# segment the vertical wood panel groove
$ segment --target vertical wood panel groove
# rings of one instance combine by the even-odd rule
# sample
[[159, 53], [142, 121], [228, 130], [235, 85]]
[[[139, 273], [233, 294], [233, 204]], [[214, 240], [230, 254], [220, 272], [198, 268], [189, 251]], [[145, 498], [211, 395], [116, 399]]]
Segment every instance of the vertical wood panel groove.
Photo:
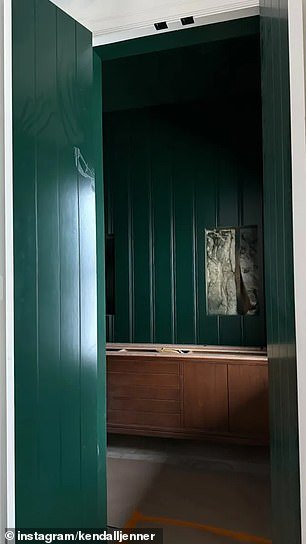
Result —
[[101, 410], [97, 418], [98, 397], [101, 393], [101, 378], [98, 392], [96, 340], [97, 318], [95, 314], [96, 288], [96, 234], [93, 210], [95, 195], [86, 179], [80, 180], [74, 160], [74, 147], [80, 148], [90, 168], [94, 167], [94, 140], [92, 130], [92, 51], [90, 34], [47, 0], [13, 0], [13, 107], [14, 173], [15, 347], [16, 415], [16, 525], [26, 527], [61, 527], [104, 526], [105, 510], [98, 510], [103, 492], [103, 451], [97, 452], [97, 441], [100, 436]]
[[[218, 164], [216, 168], [218, 169], [217, 175], [214, 181], [215, 181], [215, 194], [214, 205], [215, 221], [215, 225], [213, 226], [217, 227], [220, 226], [220, 180], [219, 171], [220, 165]], [[220, 346], [221, 341], [220, 320], [220, 316], [216, 316], [217, 324], [217, 341]]]
[[[79, 400], [78, 404], [79, 410], [79, 417], [78, 421], [79, 425], [79, 449], [80, 453], [79, 474], [79, 487], [82, 491], [83, 479], [83, 440], [82, 417], [83, 407], [82, 384], [82, 312], [81, 279], [81, 275], [79, 271], [78, 278], [78, 306], [79, 310], [78, 331], [78, 392]], [[81, 241], [80, 237], [81, 225], [80, 187], [80, 179], [79, 172], [76, 170], [76, 180], [77, 202], [77, 236], [78, 242], [77, 246], [78, 258], [78, 269], [80, 272], [81, 258]], [[75, 21], [73, 24], [74, 34], [74, 80], [73, 82], [77, 89], [78, 83], [78, 74], [77, 53], [78, 49], [77, 40], [77, 29]]]
[[[153, 342], [155, 341], [155, 262], [154, 257], [155, 253], [154, 234], [154, 205], [152, 187], [152, 161], [151, 152], [150, 148], [148, 152], [150, 165], [149, 170], [149, 236], [149, 263], [150, 285], [150, 341]], [[150, 130], [151, 132], [151, 125]]]
[[[63, 381], [62, 354], [62, 276], [60, 236], [62, 227], [61, 222], [61, 211], [60, 206], [61, 198], [59, 169], [60, 171], [59, 148], [58, 142], [56, 142], [56, 160], [57, 210], [57, 233], [58, 249], [57, 247], [58, 255], [58, 283], [59, 287], [58, 300], [59, 312], [58, 327], [59, 349], [58, 374], [61, 385]], [[58, 410], [59, 442], [59, 479], [60, 485], [63, 485], [63, 428], [62, 419], [63, 415], [62, 404], [62, 395], [60, 390], [60, 398]], [[59, 94], [59, 54], [58, 31], [58, 13], [56, 9], [55, 14], [55, 80], [56, 98]]]
[[192, 208], [193, 236], [193, 253], [194, 257], [193, 266], [193, 278], [194, 300], [194, 343], [199, 343], [199, 304], [198, 281], [198, 277], [197, 273], [199, 264], [198, 259], [197, 234], [197, 228], [198, 230], [197, 221], [196, 196], [196, 187], [194, 181], [193, 186], [192, 204]]
[[299, 458], [297, 411], [297, 390], [295, 340], [292, 226], [290, 103], [288, 21], [288, 0], [260, 0], [261, 18], [262, 84], [263, 112], [264, 174], [265, 273], [266, 303], [267, 317], [267, 338], [269, 362], [270, 392], [271, 450], [272, 505], [273, 517], [273, 542], [280, 544], [301, 544], [300, 509]]
[[177, 344], [177, 325], [176, 302], [176, 247], [175, 224], [175, 203], [174, 199], [173, 176], [173, 163], [171, 160], [171, 167], [172, 165], [171, 174], [171, 231], [171, 291], [171, 295], [172, 325], [172, 342]]
[[[36, 303], [36, 321], [35, 325], [36, 333], [36, 363], [37, 381], [36, 385], [37, 407], [37, 416], [38, 420], [37, 431], [37, 460], [38, 482], [40, 478], [40, 440], [39, 429], [40, 407], [40, 378], [39, 355], [39, 251], [38, 228], [38, 189], [37, 182], [38, 184], [37, 175], [37, 136], [35, 132], [34, 141], [34, 181], [35, 221], [35, 263]], [[33, 58], [34, 66], [34, 102], [37, 103], [37, 0], [34, 0], [33, 8], [34, 12], [33, 14], [34, 20], [34, 60]]]
[[[128, 174], [128, 227], [129, 261], [129, 312], [130, 342], [134, 342], [135, 328], [135, 312], [134, 307], [135, 303], [134, 280], [134, 243], [133, 214], [132, 182], [131, 175], [131, 167], [129, 167]], [[131, 153], [131, 142], [129, 137], [129, 157]]]
[[[260, 134], [256, 129], [260, 107], [259, 100], [253, 102], [255, 112], [250, 123], [250, 136], [254, 150], [245, 155], [241, 166], [236, 166], [238, 149], [231, 144], [220, 148], [211, 141], [210, 131], [214, 130], [204, 112], [198, 111], [200, 124], [205, 117], [207, 130], [202, 137], [192, 135], [190, 127], [178, 123], [178, 106], [147, 108], [105, 114], [105, 165], [107, 194], [112, 194], [107, 200], [107, 214], [114, 218], [113, 231], [120, 247], [116, 253], [116, 294], [113, 341], [131, 341], [167, 343], [197, 343], [257, 345], [265, 345], [265, 318], [263, 305], [260, 315], [252, 317], [230, 316], [209, 316], [206, 312], [205, 271], [205, 229], [220, 226], [238, 226], [244, 217], [245, 224], [258, 224], [258, 237], [262, 237], [262, 196], [261, 173], [257, 163], [261, 163]], [[224, 133], [233, 137], [232, 117], [223, 110], [217, 123], [223, 123]], [[123, 287], [128, 276], [129, 317], [124, 316]], [[246, 104], [237, 123], [236, 139], [240, 138], [239, 125], [249, 111]], [[122, 243], [122, 235], [127, 232], [128, 267], [124, 258], [125, 247]], [[123, 323], [130, 328], [129, 336], [124, 332]], [[119, 156], [114, 157], [114, 148]], [[195, 123], [194, 130], [199, 130]]]

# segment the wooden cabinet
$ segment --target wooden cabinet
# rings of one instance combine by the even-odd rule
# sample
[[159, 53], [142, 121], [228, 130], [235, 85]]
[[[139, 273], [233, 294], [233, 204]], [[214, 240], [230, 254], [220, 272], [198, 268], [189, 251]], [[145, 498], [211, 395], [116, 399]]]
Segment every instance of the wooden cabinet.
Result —
[[156, 353], [131, 352], [128, 348], [119, 354], [108, 352], [107, 359], [108, 425], [109, 432], [118, 433], [196, 438], [209, 438], [259, 444], [266, 443], [268, 439], [269, 420], [268, 413], [268, 367], [266, 354], [262, 352], [243, 350], [221, 350], [204, 348], [202, 353]]
[[259, 366], [243, 365], [237, 364], [228, 366], [229, 406], [229, 431], [234, 434], [246, 436], [258, 436], [267, 437], [269, 433], [268, 377], [268, 367], [263, 365]]
[[183, 365], [183, 425], [185, 428], [211, 432], [228, 431], [228, 395], [227, 364], [213, 364], [202, 362], [194, 362], [190, 361]]
[[118, 424], [123, 432], [144, 430], [143, 435], [150, 431], [167, 430], [171, 431], [180, 429], [181, 421], [180, 365], [178, 361], [172, 360], [153, 360], [147, 357], [129, 357], [115, 356], [108, 358], [107, 386], [108, 398], [108, 424], [109, 430], [116, 430]]

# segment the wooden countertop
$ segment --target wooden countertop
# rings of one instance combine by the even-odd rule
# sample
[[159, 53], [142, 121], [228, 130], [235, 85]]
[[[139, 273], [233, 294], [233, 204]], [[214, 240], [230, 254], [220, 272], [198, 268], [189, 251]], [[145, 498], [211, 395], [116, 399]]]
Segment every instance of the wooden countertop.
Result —
[[138, 343], [131, 344], [125, 343], [107, 343], [106, 348], [106, 353], [108, 357], [112, 356], [119, 357], [129, 356], [136, 357], [159, 357], [193, 359], [198, 359], [210, 361], [218, 361], [242, 362], [267, 364], [268, 361], [266, 348], [248, 347], [217, 346], [199, 345], [140, 344]]

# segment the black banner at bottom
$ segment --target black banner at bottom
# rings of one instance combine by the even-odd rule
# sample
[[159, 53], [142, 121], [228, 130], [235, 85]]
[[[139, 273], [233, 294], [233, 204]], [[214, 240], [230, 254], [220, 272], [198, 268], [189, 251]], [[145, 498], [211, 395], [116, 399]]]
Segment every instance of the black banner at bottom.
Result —
[[100, 543], [106, 542], [118, 544], [127, 543], [142, 543], [163, 544], [163, 529], [153, 529], [149, 528], [143, 529], [132, 529], [124, 530], [111, 528], [99, 529], [21, 529], [7, 529], [5, 535], [5, 544], [16, 544], [24, 542], [28, 542], [48, 544], [68, 542], [80, 544], [85, 543]]

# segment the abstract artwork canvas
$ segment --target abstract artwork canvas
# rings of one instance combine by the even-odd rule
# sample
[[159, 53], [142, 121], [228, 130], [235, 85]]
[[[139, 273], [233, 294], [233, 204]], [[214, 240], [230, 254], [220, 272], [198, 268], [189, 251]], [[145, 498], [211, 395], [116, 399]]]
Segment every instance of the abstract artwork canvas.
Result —
[[257, 227], [240, 227], [238, 228], [217, 228], [205, 231], [206, 259], [206, 282], [207, 304], [207, 313], [211, 315], [256, 315], [259, 311], [259, 295], [258, 238]]

